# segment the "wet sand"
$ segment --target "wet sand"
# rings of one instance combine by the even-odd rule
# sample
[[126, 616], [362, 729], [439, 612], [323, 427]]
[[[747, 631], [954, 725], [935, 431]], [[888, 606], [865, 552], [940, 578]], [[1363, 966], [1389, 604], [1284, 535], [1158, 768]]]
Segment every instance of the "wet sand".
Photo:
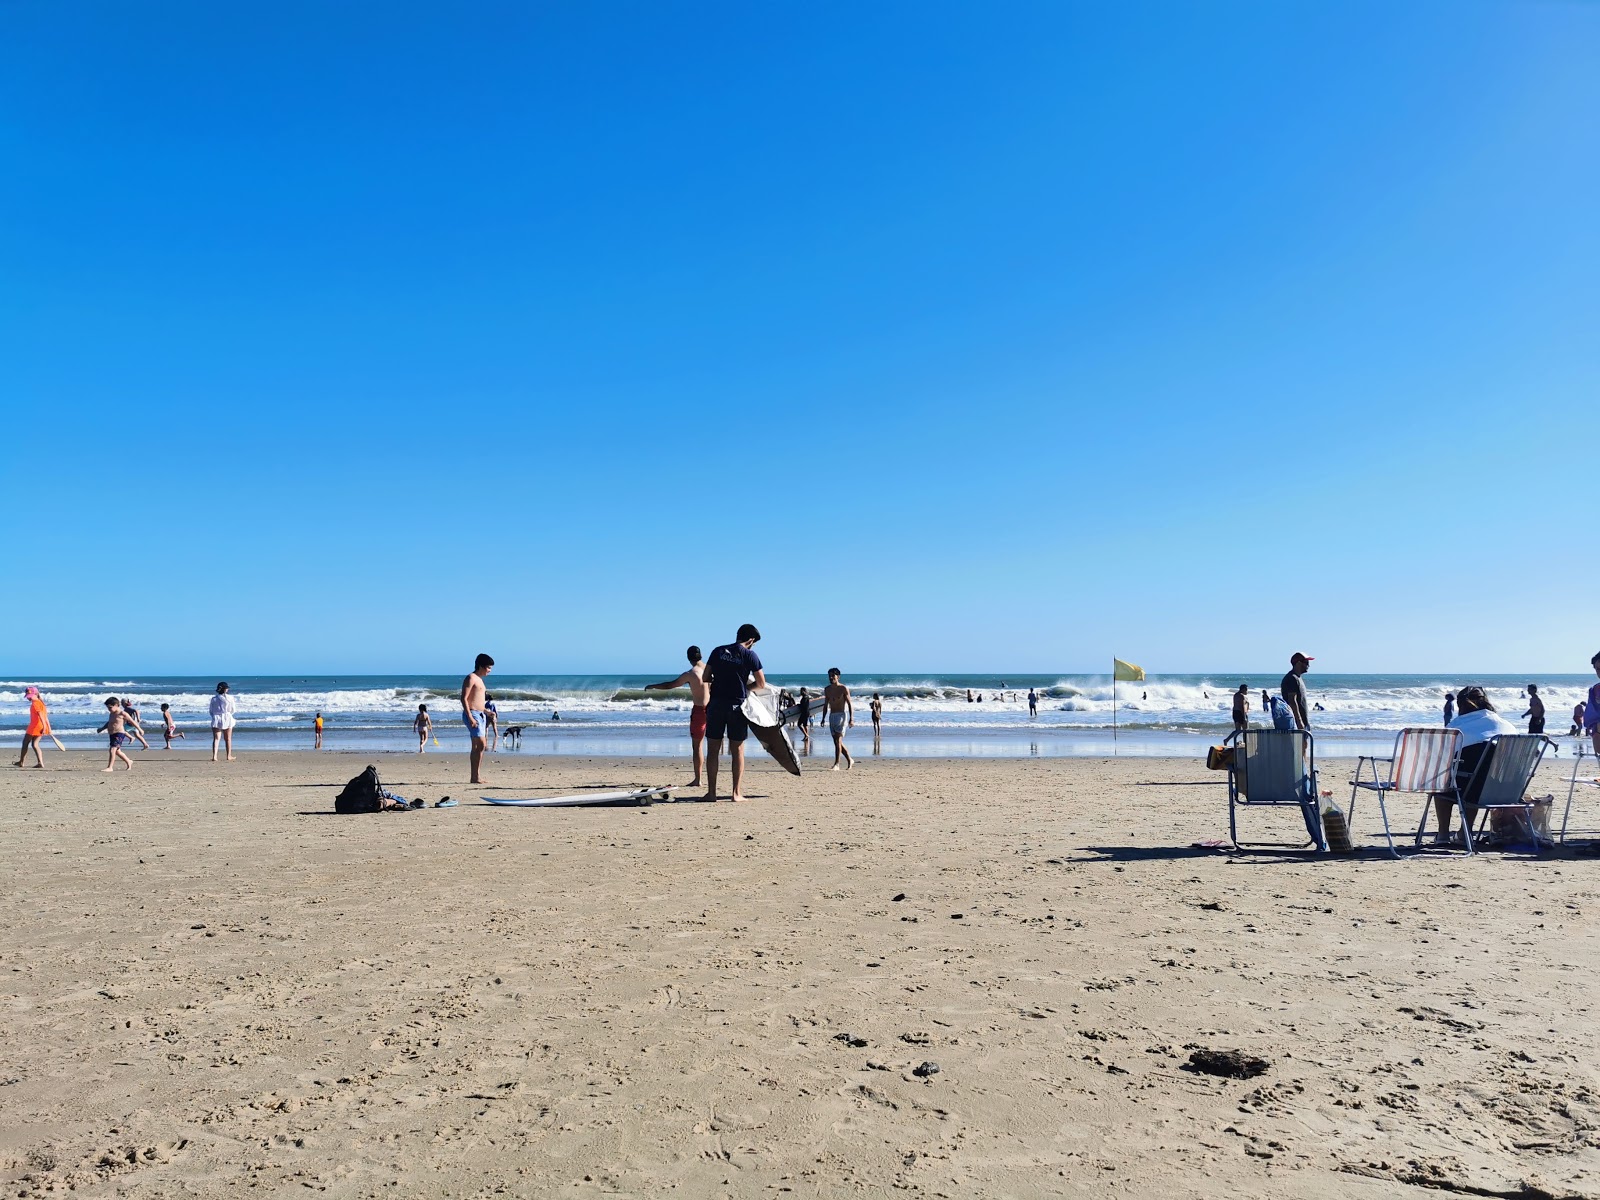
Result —
[[[1595, 1011], [1600, 860], [1479, 857], [1396, 862], [1376, 853], [1323, 861], [1192, 848], [1227, 831], [1223, 777], [1186, 760], [873, 761], [850, 773], [788, 777], [754, 754], [749, 803], [561, 811], [501, 810], [478, 803], [460, 755], [261, 754], [242, 746], [240, 762], [213, 766], [204, 753], [138, 754], [134, 772], [100, 775], [101, 755], [46, 753], [49, 769], [1, 775], [0, 851], [8, 903], [0, 945], [0, 1179], [8, 1195], [172, 1197], [319, 1192], [340, 1196], [924, 1194], [934, 1196], [1393, 1196], [1425, 1188], [1481, 1195], [1600, 1196], [1600, 1059]], [[665, 761], [489, 759], [490, 784], [523, 793], [681, 781], [687, 773]], [[339, 786], [370, 760], [402, 795], [462, 800], [462, 808], [357, 817], [325, 815]], [[1268, 1066], [1242, 1081], [1185, 1070], [1194, 1049], [1239, 1050]], [[1538, 788], [1565, 797], [1566, 760], [1555, 761]], [[1375, 808], [1356, 813], [1357, 843], [1375, 847]], [[1351, 763], [1324, 762], [1324, 786], [1348, 781]], [[1257, 825], [1292, 837], [1295, 817], [1273, 813]]]

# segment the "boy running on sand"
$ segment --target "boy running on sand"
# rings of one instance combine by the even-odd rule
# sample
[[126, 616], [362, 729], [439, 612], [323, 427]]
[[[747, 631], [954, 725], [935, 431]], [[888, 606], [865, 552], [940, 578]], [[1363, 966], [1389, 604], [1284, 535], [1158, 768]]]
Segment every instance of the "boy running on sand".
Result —
[[164, 749], [170, 750], [172, 742], [175, 738], [183, 739], [187, 736], [177, 729], [168, 703], [163, 703], [160, 707], [163, 719], [163, 735], [165, 740]]
[[133, 730], [133, 736], [138, 739], [143, 749], [148, 750], [149, 744], [145, 737], [140, 719], [139, 711], [131, 698], [123, 698], [122, 707], [127, 725]]
[[418, 754], [425, 753], [426, 742], [431, 731], [431, 718], [428, 712], [426, 704], [419, 704], [417, 715], [414, 719], [414, 731], [419, 739]]
[[106, 699], [105, 706], [109, 712], [107, 722], [97, 729], [97, 732], [107, 732], [109, 745], [108, 766], [102, 771], [108, 773], [113, 771], [116, 760], [120, 758], [129, 770], [133, 769], [131, 760], [121, 748], [128, 740], [124, 730], [126, 718], [116, 697]]
[[686, 653], [690, 667], [674, 679], [646, 685], [645, 690], [672, 690], [686, 686], [691, 694], [692, 706], [689, 722], [694, 776], [688, 787], [696, 787], [701, 784], [705, 758], [705, 743], [707, 719], [707, 706], [710, 690], [705, 680], [705, 666], [699, 646], [690, 646]]
[[481, 761], [487, 748], [486, 677], [493, 669], [494, 661], [486, 652], [476, 655], [474, 670], [464, 678], [461, 691], [462, 718], [470, 736], [470, 784], [480, 784]]
[[37, 686], [28, 686], [24, 693], [29, 702], [29, 720], [15, 766], [24, 768], [26, 755], [31, 747], [36, 759], [34, 767], [42, 769], [43, 764], [39, 744], [44, 737], [52, 736], [48, 720], [48, 711]]
[[828, 672], [828, 683], [824, 690], [824, 720], [829, 728], [835, 747], [835, 760], [831, 770], [838, 771], [841, 754], [847, 771], [853, 767], [853, 759], [844, 744], [846, 728], [853, 728], [853, 703], [848, 687], [840, 682], [841, 671], [837, 668], [830, 668]]

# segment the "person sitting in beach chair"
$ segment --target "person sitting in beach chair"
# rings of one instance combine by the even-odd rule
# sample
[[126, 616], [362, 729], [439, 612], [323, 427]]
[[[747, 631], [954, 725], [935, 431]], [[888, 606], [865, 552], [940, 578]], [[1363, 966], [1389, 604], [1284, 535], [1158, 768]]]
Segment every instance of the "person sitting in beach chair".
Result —
[[1498, 713], [1481, 686], [1470, 686], [1457, 691], [1457, 713], [1446, 727], [1459, 731], [1461, 740], [1456, 769], [1456, 787], [1453, 791], [1433, 793], [1436, 823], [1435, 845], [1453, 844], [1452, 810], [1460, 806], [1469, 825], [1476, 814], [1476, 801], [1482, 790], [1484, 777], [1477, 770], [1493, 752], [1494, 738], [1515, 733], [1515, 728]]

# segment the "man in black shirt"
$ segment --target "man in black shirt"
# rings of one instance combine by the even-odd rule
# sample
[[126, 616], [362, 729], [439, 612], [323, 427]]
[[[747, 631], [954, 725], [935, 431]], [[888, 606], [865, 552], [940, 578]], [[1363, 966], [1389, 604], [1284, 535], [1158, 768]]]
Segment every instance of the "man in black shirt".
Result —
[[1283, 678], [1281, 685], [1281, 694], [1294, 719], [1297, 729], [1310, 731], [1310, 725], [1306, 690], [1302, 677], [1308, 670], [1312, 657], [1296, 651], [1291, 657], [1291, 669]]
[[707, 660], [705, 672], [710, 684], [707, 712], [707, 799], [715, 801], [719, 761], [723, 739], [729, 740], [732, 763], [732, 801], [741, 802], [744, 764], [744, 743], [748, 735], [748, 724], [742, 708], [751, 680], [756, 688], [766, 687], [763, 666], [752, 647], [761, 637], [755, 626], [747, 623], [739, 628], [735, 642], [715, 648]]

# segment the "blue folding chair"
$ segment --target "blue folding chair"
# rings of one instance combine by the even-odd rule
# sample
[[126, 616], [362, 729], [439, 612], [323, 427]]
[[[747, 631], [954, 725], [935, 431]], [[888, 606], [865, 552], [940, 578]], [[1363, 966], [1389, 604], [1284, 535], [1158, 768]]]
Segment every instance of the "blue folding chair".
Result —
[[1249, 729], [1232, 733], [1224, 743], [1233, 745], [1234, 755], [1228, 773], [1230, 835], [1236, 847], [1245, 848], [1249, 846], [1299, 848], [1301, 843], [1241, 842], [1237, 832], [1237, 813], [1240, 808], [1293, 807], [1300, 809], [1309, 837], [1309, 844], [1326, 854], [1328, 846], [1321, 822], [1314, 758], [1314, 740], [1308, 730], [1283, 731]]

